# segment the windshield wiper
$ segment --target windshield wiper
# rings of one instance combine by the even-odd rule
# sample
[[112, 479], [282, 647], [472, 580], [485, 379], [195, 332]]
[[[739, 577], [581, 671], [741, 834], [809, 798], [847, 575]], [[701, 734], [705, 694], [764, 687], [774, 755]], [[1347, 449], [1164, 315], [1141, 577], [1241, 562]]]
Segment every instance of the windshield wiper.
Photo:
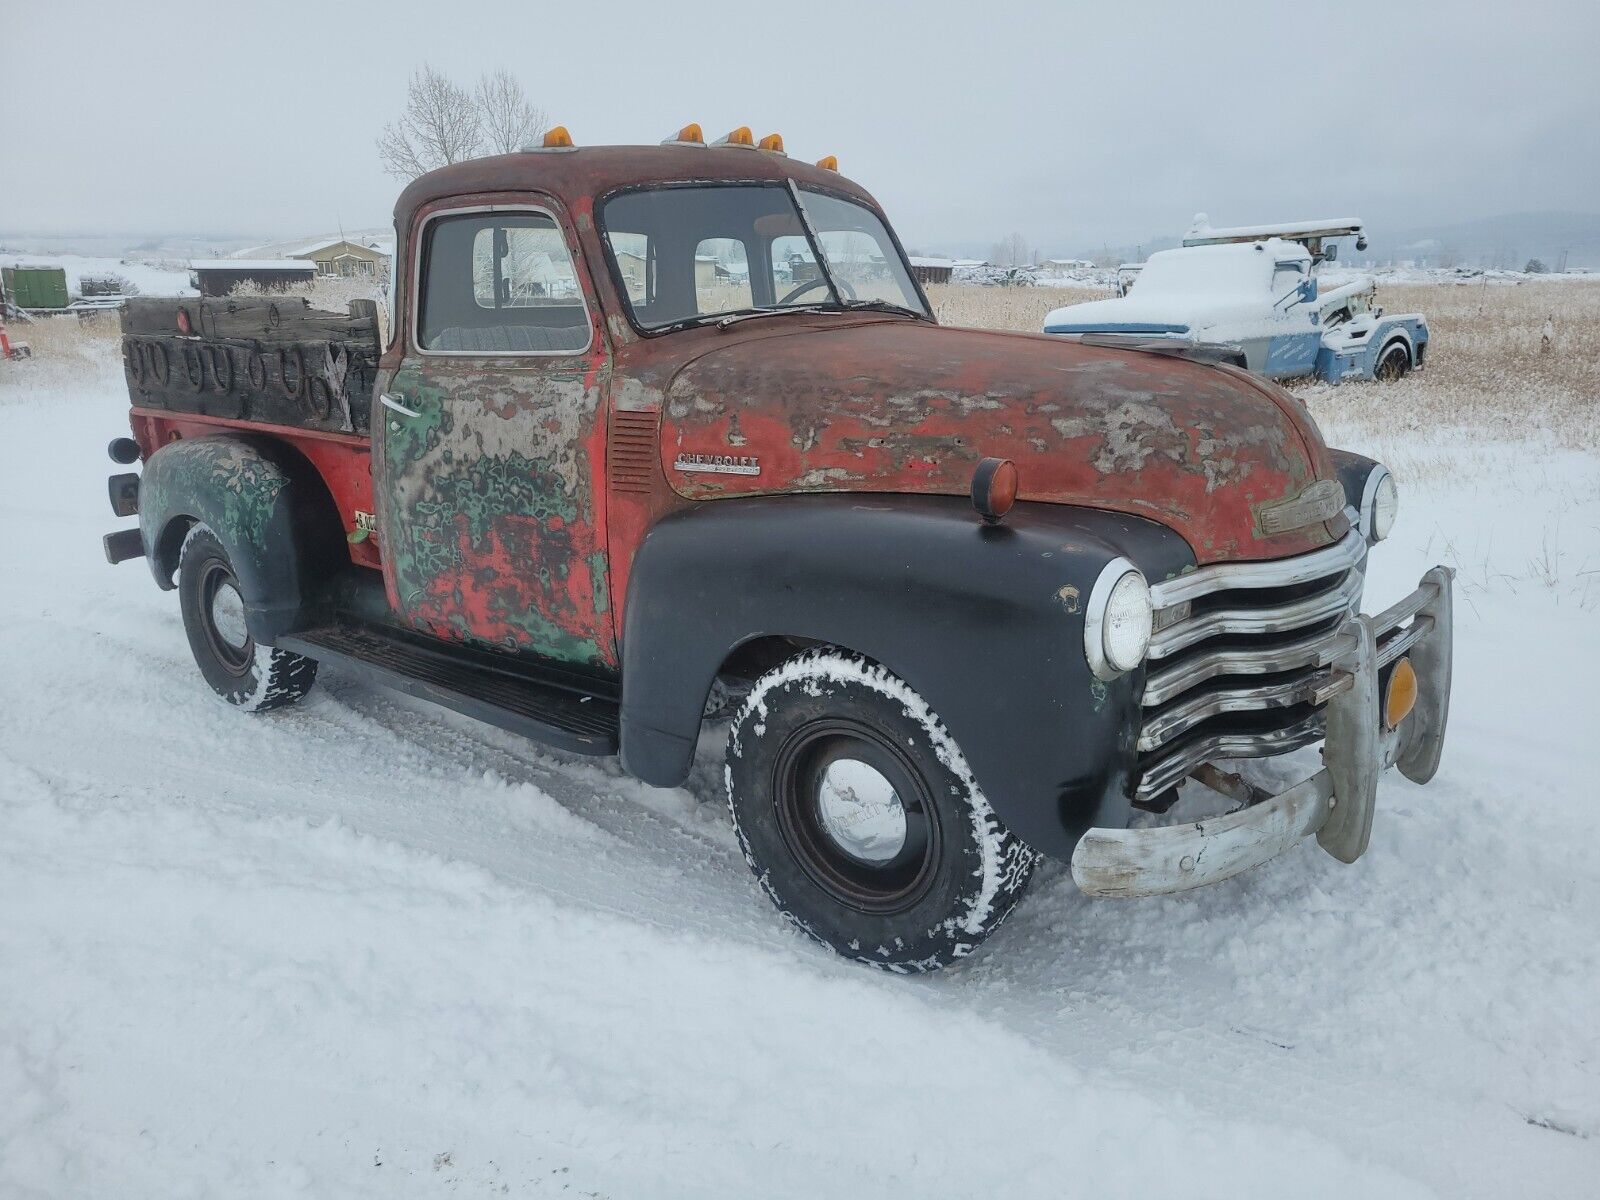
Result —
[[724, 330], [733, 325], [747, 320], [789, 313], [805, 313], [812, 314], [831, 311], [838, 311], [838, 307], [830, 303], [822, 303], [802, 305], [775, 306], [742, 311], [723, 317], [717, 321], [718, 328]]
[[909, 316], [922, 320], [929, 319], [927, 314], [903, 305], [877, 300], [855, 300], [840, 303], [826, 302], [804, 305], [792, 305], [748, 310], [723, 317], [717, 321], [718, 328], [724, 330], [735, 324], [752, 319], [788, 313], [818, 314], [863, 311], [878, 311]]
[[674, 332], [715, 322], [719, 319], [717, 314], [702, 314], [658, 326], [648, 327], [647, 332], [654, 334]]
[[784, 305], [742, 310], [727, 315], [703, 314], [651, 328], [650, 333], [666, 333], [714, 323], [722, 330], [747, 320], [786, 314], [815, 314], [863, 311], [879, 311], [910, 316], [922, 320], [929, 320], [928, 314], [907, 306], [880, 300], [854, 300], [843, 302], [830, 301], [801, 305]]
[[838, 307], [851, 311], [879, 311], [907, 315], [924, 320], [929, 319], [928, 314], [908, 306], [884, 300], [853, 300], [844, 302]]

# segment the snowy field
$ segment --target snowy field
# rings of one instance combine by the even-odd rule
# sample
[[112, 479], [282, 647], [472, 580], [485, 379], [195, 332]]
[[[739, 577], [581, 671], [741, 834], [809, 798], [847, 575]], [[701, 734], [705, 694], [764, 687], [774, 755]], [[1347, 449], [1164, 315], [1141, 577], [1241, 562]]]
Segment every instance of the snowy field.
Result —
[[79, 255], [46, 255], [19, 253], [0, 253], [0, 264], [7, 266], [42, 267], [60, 267], [65, 271], [68, 292], [77, 297], [81, 292], [81, 281], [84, 276], [119, 276], [133, 285], [140, 296], [193, 296], [198, 294], [190, 284], [187, 260], [174, 258], [106, 257], [90, 257]]
[[[106, 441], [127, 428], [113, 341], [71, 328], [32, 334], [34, 360], [0, 367], [0, 510], [10, 565], [0, 585], [0, 1197], [550, 1196], [1582, 1197], [1600, 1191], [1600, 866], [1591, 847], [1600, 660], [1600, 287], [1423, 289], [1384, 302], [1429, 312], [1436, 338], [1431, 369], [1388, 390], [1366, 384], [1302, 392], [1335, 441], [1388, 458], [1403, 486], [1399, 529], [1372, 563], [1369, 611], [1398, 598], [1433, 561], [1458, 566], [1456, 695], [1443, 770], [1428, 789], [1386, 779], [1368, 856], [1346, 868], [1309, 844], [1256, 872], [1180, 899], [1089, 902], [1053, 867], [974, 963], [927, 979], [886, 978], [835, 960], [779, 923], [740, 860], [717, 785], [718, 731], [708, 732], [692, 786], [658, 791], [625, 779], [614, 762], [573, 759], [327, 672], [302, 706], [258, 718], [224, 707], [194, 670], [173, 596], [156, 590], [143, 563], [104, 565]], [[946, 318], [971, 316], [997, 289], [940, 289]], [[1538, 353], [1546, 305], [1557, 306], [1557, 347]]]

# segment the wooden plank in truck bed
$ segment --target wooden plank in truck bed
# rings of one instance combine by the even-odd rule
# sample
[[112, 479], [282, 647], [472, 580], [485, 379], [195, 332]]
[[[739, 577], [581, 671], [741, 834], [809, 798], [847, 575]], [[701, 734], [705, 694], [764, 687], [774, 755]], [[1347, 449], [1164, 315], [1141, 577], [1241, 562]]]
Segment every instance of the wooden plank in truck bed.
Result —
[[352, 300], [348, 314], [319, 311], [299, 296], [208, 299], [131, 298], [122, 310], [123, 356], [128, 387], [135, 406], [282, 426], [368, 435], [371, 398], [380, 350], [376, 303]]

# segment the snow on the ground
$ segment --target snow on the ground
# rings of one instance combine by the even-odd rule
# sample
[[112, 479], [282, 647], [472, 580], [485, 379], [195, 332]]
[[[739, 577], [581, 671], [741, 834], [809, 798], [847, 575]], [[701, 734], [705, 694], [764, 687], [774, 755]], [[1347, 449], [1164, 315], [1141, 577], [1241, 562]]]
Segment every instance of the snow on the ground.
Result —
[[[1553, 456], [1523, 491], [1438, 472], [1406, 488], [1399, 532], [1373, 561], [1369, 606], [1397, 598], [1448, 543], [1484, 560], [1457, 605], [1457, 686], [1444, 768], [1429, 788], [1385, 780], [1369, 855], [1346, 868], [1308, 844], [1256, 872], [1179, 899], [1089, 902], [1053, 867], [974, 964], [926, 979], [887, 978], [841, 962], [788, 931], [764, 902], [738, 854], [716, 784], [717, 735], [709, 734], [691, 787], [661, 791], [625, 779], [614, 762], [573, 759], [325, 671], [305, 704], [261, 718], [223, 707], [194, 671], [172, 594], [157, 591], [142, 561], [106, 567], [98, 536], [120, 525], [105, 504], [105, 440], [125, 430], [125, 401], [109, 354], [99, 381], [43, 391], [0, 363], [0, 511], [10, 569], [0, 575], [0, 1196], [115, 1197], [508, 1195], [709, 1196], [1587, 1196], [1600, 1178], [1600, 872], [1592, 849], [1594, 681], [1600, 653], [1600, 462]], [[1526, 570], [1535, 530], [1559, 519], [1568, 568], [1541, 582]]]
[[188, 262], [168, 259], [149, 261], [135, 257], [95, 257], [72, 254], [54, 255], [0, 253], [0, 266], [61, 267], [65, 270], [68, 292], [74, 296], [81, 295], [81, 279], [85, 276], [121, 275], [136, 287], [139, 295], [156, 297], [193, 296], [198, 294], [190, 284]]

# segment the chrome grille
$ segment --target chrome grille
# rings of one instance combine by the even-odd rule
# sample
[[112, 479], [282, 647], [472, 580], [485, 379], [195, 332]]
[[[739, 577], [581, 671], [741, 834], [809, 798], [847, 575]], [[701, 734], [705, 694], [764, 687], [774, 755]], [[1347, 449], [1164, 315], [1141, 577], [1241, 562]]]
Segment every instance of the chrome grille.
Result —
[[1183, 780], [1194, 768], [1214, 758], [1261, 756], [1287, 752], [1323, 737], [1322, 704], [1334, 679], [1330, 666], [1340, 648], [1341, 626], [1360, 606], [1366, 545], [1354, 529], [1340, 542], [1318, 551], [1278, 561], [1212, 565], [1151, 586], [1157, 619], [1148, 658], [1134, 800], [1146, 803]]

